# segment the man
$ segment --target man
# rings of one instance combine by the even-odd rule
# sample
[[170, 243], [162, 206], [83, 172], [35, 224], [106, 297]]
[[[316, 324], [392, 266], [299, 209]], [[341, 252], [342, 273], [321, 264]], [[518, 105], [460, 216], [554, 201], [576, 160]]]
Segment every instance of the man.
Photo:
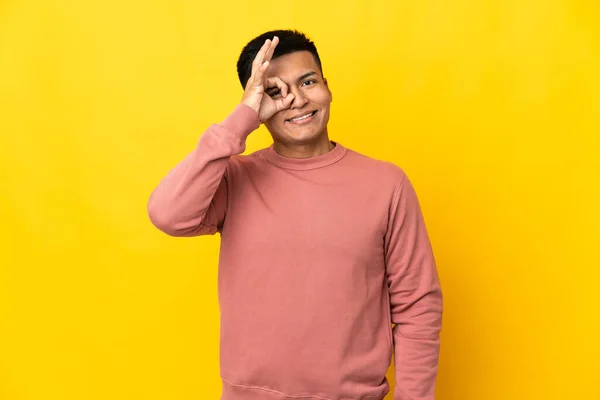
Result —
[[[151, 195], [148, 207], [149, 217], [157, 228], [172, 236], [221, 235], [218, 290], [221, 315], [221, 375], [223, 382], [222, 400], [302, 400], [381, 399], [391, 390], [385, 376], [395, 349], [396, 400], [430, 400], [434, 398], [442, 311], [442, 297], [433, 254], [415, 192], [404, 172], [394, 164], [365, 157], [328, 138], [327, 124], [332, 96], [314, 43], [297, 31], [270, 31], [254, 39], [243, 50], [238, 62], [238, 76], [245, 90], [241, 102], [221, 124], [213, 124], [202, 135], [195, 150], [169, 173]], [[243, 157], [246, 139], [263, 122], [274, 139], [271, 146]]]

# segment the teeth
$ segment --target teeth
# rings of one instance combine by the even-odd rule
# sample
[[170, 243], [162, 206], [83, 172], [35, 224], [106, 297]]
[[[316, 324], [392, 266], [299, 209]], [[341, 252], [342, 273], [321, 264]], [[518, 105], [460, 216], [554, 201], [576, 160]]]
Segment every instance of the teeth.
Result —
[[292, 119], [289, 121], [299, 121], [310, 117], [315, 113], [313, 112], [310, 113], [304, 116]]

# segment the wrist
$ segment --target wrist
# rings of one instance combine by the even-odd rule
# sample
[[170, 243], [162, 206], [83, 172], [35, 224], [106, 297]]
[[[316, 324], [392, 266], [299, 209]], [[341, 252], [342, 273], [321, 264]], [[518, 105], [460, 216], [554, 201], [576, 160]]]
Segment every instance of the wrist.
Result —
[[258, 115], [260, 110], [260, 105], [254, 104], [244, 99], [241, 102], [241, 104], [246, 106], [250, 108], [256, 112]]
[[260, 126], [260, 122], [259, 115], [253, 108], [242, 102], [234, 110], [220, 125], [225, 128], [243, 141], [244, 141], [249, 134]]

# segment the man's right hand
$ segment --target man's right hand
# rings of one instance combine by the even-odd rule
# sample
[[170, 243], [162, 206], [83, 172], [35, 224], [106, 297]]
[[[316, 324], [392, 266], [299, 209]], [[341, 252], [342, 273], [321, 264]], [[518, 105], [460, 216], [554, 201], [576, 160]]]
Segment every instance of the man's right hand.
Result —
[[[241, 103], [247, 105], [255, 110], [259, 115], [260, 123], [264, 122], [283, 109], [289, 108], [294, 98], [293, 93], [289, 93], [287, 85], [278, 77], [266, 78], [266, 72], [269, 68], [271, 59], [279, 40], [276, 35], [272, 41], [267, 39], [257, 54], [252, 64], [252, 73], [246, 85], [244, 94]], [[265, 89], [277, 87], [281, 95], [274, 99], [265, 93]]]

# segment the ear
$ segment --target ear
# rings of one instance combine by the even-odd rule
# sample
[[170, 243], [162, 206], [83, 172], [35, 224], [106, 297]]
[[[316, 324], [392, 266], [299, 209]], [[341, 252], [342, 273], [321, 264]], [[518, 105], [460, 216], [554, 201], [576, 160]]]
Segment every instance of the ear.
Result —
[[332, 102], [332, 94], [328, 84], [328, 82], [326, 78], [323, 78], [323, 81], [326, 87], [329, 92], [331, 100]]

